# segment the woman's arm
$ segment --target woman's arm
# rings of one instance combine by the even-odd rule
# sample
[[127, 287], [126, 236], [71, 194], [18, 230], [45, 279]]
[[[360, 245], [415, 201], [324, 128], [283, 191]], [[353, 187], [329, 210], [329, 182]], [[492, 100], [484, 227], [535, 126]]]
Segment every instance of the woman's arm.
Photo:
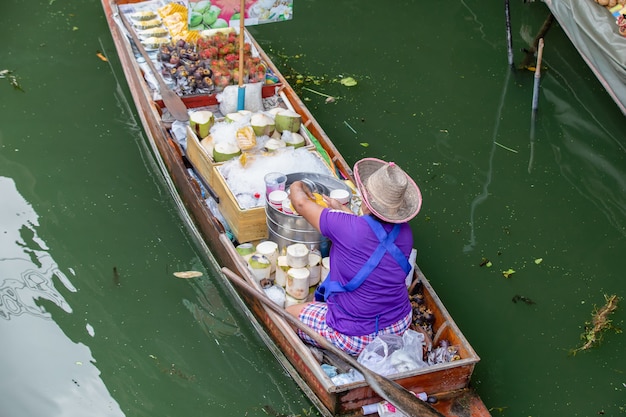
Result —
[[290, 185], [290, 199], [293, 206], [297, 213], [303, 217], [314, 227], [319, 231], [320, 229], [320, 215], [325, 208], [316, 203], [311, 191], [305, 184], [300, 181], [296, 181]]

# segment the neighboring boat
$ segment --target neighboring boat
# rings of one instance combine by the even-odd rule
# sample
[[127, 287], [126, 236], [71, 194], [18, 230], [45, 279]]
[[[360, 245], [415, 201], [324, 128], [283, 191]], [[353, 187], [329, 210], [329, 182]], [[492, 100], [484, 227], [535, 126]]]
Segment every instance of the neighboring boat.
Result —
[[[141, 59], [119, 16], [120, 8], [141, 3], [129, 0], [102, 0], [103, 7], [124, 73], [144, 129], [163, 173], [177, 202], [184, 204], [184, 215], [190, 214], [202, 239], [201, 244], [208, 249], [219, 265], [237, 273], [250, 284], [260, 288], [237, 247], [239, 243], [258, 240], [260, 235], [269, 233], [264, 207], [241, 210], [219, 171], [220, 165], [214, 161], [190, 128], [186, 130], [186, 146], [181, 146], [179, 138], [172, 133], [173, 119], [163, 100], [171, 102], [172, 98], [154, 91], [146, 80], [149, 69]], [[311, 349], [301, 341], [290, 325], [280, 316], [252, 297], [236, 289], [225, 277], [224, 282], [271, 350], [324, 416], [357, 416], [363, 414], [363, 407], [383, 401], [364, 380], [336, 385], [324, 371]], [[425, 304], [431, 311], [432, 332], [425, 337], [435, 348], [443, 339], [456, 349], [456, 360], [436, 364], [388, 377], [413, 392], [424, 392], [436, 401], [432, 406], [445, 416], [490, 416], [482, 401], [469, 386], [471, 376], [479, 358], [459, 329], [426, 279], [416, 265], [411, 291], [421, 291]], [[275, 78], [276, 83], [263, 85], [262, 94], [266, 101], [278, 106], [291, 109], [300, 115], [302, 132], [307, 138], [307, 151], [319, 155], [329, 169], [330, 176], [336, 176], [339, 183], [351, 182], [352, 170], [308, 110], [265, 53], [246, 31], [247, 40]], [[188, 110], [210, 109], [219, 117], [219, 106], [214, 95], [202, 94], [182, 98]], [[326, 355], [325, 360], [341, 369], [341, 362], [338, 358]], [[220, 203], [207, 204], [209, 195]]]
[[576, 49], [623, 114], [626, 115], [626, 29], [617, 25], [617, 18], [626, 12], [626, 7], [622, 1], [612, 7], [599, 5], [603, 2], [569, 0], [556, 1], [552, 0], [544, 0], [546, 5]]

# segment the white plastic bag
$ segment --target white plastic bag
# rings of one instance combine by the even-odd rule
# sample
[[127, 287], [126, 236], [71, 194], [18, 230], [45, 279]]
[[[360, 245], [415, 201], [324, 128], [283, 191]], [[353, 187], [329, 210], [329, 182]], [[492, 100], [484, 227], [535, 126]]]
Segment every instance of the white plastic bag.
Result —
[[428, 365], [423, 361], [423, 356], [424, 334], [408, 329], [402, 336], [394, 335], [385, 335], [377, 336], [361, 353], [358, 358], [358, 362], [365, 366], [369, 369], [381, 375], [391, 375], [396, 373], [405, 372], [421, 368]]

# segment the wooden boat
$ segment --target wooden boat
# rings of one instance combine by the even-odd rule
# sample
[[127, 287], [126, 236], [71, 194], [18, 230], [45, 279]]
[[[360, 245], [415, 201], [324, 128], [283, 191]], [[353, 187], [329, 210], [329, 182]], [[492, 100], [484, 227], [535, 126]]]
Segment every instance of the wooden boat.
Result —
[[[171, 133], [171, 118], [163, 102], [146, 81], [143, 67], [138, 64], [137, 56], [118, 14], [121, 7], [136, 0], [102, 0], [104, 11], [128, 85], [146, 134], [165, 177], [171, 186], [173, 197], [185, 207], [183, 214], [192, 216], [194, 230], [199, 231], [202, 244], [222, 268], [226, 267], [238, 274], [252, 285], [258, 285], [236, 247], [237, 239], [258, 227], [259, 218], [235, 207], [226, 185], [221, 181], [209, 156], [200, 151], [193, 132], [187, 134], [188, 144], [183, 149]], [[363, 416], [363, 406], [377, 403], [382, 400], [364, 381], [335, 385], [323, 370], [312, 351], [302, 342], [285, 320], [257, 300], [239, 291], [224, 277], [225, 285], [231, 292], [273, 353], [323, 415], [328, 416]], [[445, 340], [458, 349], [459, 359], [388, 377], [413, 392], [424, 392], [437, 401], [432, 406], [445, 416], [490, 416], [487, 408], [469, 385], [471, 376], [479, 358], [454, 321], [420, 270], [416, 265], [412, 289], [422, 288], [425, 303], [434, 313], [432, 344]], [[328, 155], [334, 174], [347, 181], [352, 178], [352, 170], [309, 111], [258, 44], [246, 31], [247, 37], [269, 69], [279, 79], [277, 84], [263, 86], [263, 96], [273, 97], [279, 105], [292, 108], [301, 116], [303, 129], [319, 144]], [[203, 191], [216, 195], [220, 212], [229, 216], [235, 232], [234, 239], [225, 229], [224, 225], [207, 205]], [[206, 107], [216, 110], [215, 96], [183, 96], [184, 104], [190, 109]]]

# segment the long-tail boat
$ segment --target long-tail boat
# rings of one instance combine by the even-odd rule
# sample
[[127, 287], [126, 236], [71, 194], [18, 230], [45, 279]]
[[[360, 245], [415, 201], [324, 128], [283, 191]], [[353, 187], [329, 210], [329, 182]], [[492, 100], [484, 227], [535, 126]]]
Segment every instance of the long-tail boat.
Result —
[[[186, 116], [201, 109], [211, 111], [219, 120], [227, 115], [221, 113], [217, 82], [209, 92], [186, 94], [180, 91], [173, 97], [175, 86], [164, 71], [173, 72], [171, 67], [161, 65], [153, 52], [150, 56], [131, 23], [133, 11], [148, 10], [151, 5], [169, 6], [167, 0], [144, 2], [128, 0], [102, 0], [102, 4], [124, 75], [150, 145], [175, 200], [182, 207], [181, 213], [201, 239], [200, 244], [220, 266], [227, 268], [240, 276], [251, 286], [261, 287], [238, 248], [243, 243], [255, 244], [268, 238], [267, 207], [242, 208], [220, 171], [221, 163], [217, 162], [191, 127], [184, 129], [183, 140], [173, 131], [189, 123]], [[239, 304], [269, 348], [303, 391], [324, 416], [358, 416], [384, 399], [364, 380], [336, 384], [324, 370], [321, 362], [341, 368], [346, 363], [325, 351], [317, 352], [301, 341], [294, 329], [285, 319], [256, 298], [235, 286], [224, 275], [220, 275], [235, 301]], [[419, 291], [420, 303], [429, 310], [430, 334], [417, 325], [432, 353], [437, 346], [453, 347], [455, 355], [451, 360], [387, 376], [390, 380], [415, 393], [426, 393], [430, 404], [439, 413], [446, 416], [490, 416], [489, 411], [470, 385], [471, 375], [480, 359], [460, 330], [419, 268], [416, 264], [412, 280], [407, 280], [412, 297]], [[270, 106], [289, 109], [297, 113], [301, 120], [300, 130], [307, 140], [307, 151], [319, 155], [329, 169], [329, 175], [350, 186], [353, 171], [291, 86], [248, 31], [244, 29], [245, 41], [266, 72], [260, 88], [264, 112]], [[200, 35], [192, 34], [196, 42]], [[181, 115], [181, 105], [187, 114]], [[196, 45], [190, 40], [186, 46]], [[147, 19], [155, 16], [145, 13]]]

